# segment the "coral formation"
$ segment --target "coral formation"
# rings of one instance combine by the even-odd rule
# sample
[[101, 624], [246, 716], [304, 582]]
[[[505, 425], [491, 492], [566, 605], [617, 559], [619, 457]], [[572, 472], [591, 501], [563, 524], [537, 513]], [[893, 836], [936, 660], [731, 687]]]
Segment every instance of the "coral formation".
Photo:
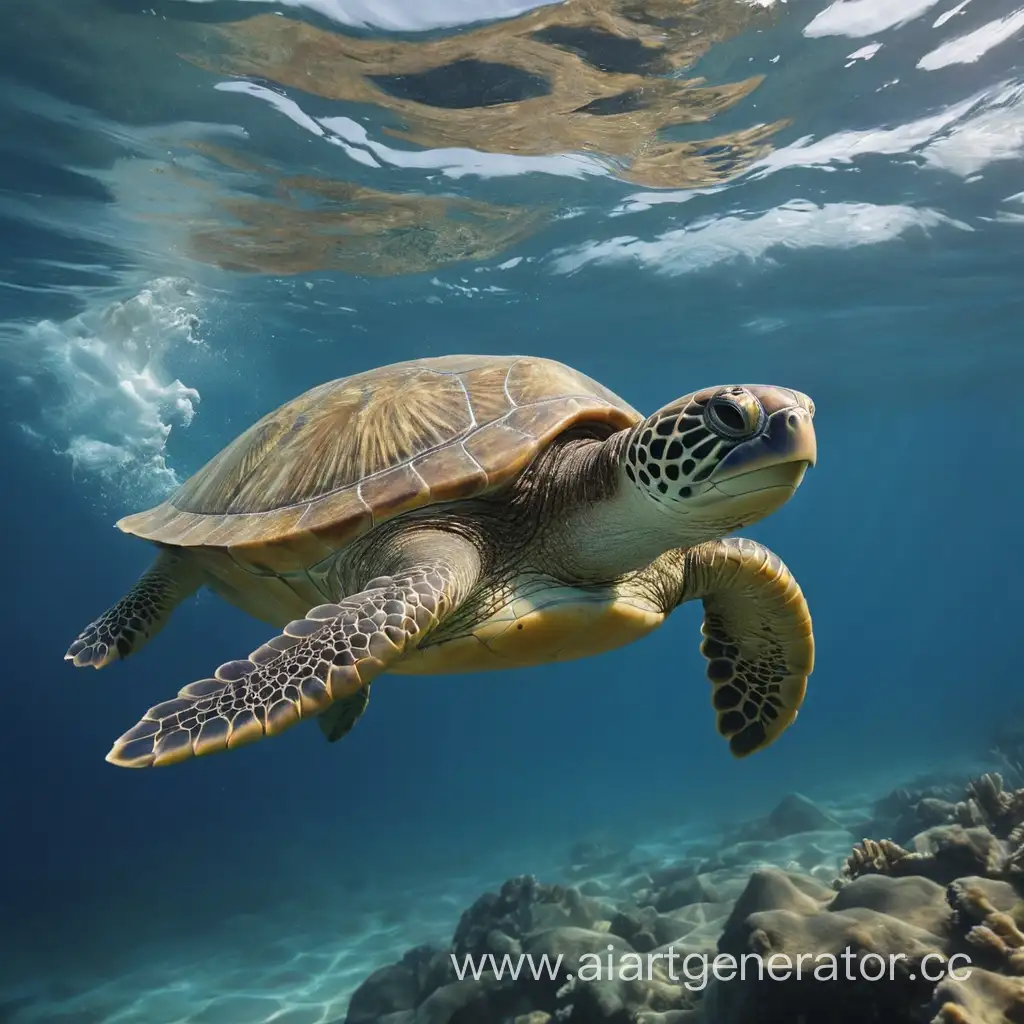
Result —
[[964, 876], [975, 875], [996, 879], [1020, 878], [1024, 868], [1024, 789], [1007, 792], [1000, 774], [988, 773], [971, 782], [962, 801], [950, 806], [948, 823], [928, 828], [913, 838], [914, 850], [909, 850], [890, 840], [865, 840], [855, 846], [847, 862], [845, 872], [851, 879], [867, 873], [881, 873], [892, 877], [919, 875], [947, 885]]
[[[719, 849], [668, 863], [645, 863], [634, 853], [582, 847], [572, 852], [577, 877], [588, 860], [603, 867], [603, 875], [572, 886], [544, 885], [529, 876], [508, 880], [498, 893], [484, 894], [463, 914], [449, 948], [412, 950], [400, 963], [379, 969], [354, 993], [346, 1024], [544, 1024], [609, 1021], [618, 1024], [773, 1024], [778, 1021], [819, 1020], [840, 1024], [877, 1020], [893, 1024], [1022, 1024], [1024, 1011], [1024, 789], [1007, 789], [1000, 774], [985, 774], [971, 782], [956, 802], [946, 790], [901, 790], [875, 803], [875, 816], [923, 827], [910, 837], [863, 839], [854, 846], [836, 878], [841, 843], [850, 848], [849, 825], [795, 793], [766, 817], [725, 838]], [[513, 977], [520, 960], [528, 965]]]

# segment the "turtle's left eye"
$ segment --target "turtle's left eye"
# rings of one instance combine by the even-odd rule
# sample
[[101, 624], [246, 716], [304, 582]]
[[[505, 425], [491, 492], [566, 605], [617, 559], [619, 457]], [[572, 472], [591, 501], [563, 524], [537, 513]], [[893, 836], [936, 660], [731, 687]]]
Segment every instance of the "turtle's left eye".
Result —
[[755, 435], [762, 426], [764, 418], [764, 411], [759, 401], [745, 389], [737, 387], [725, 389], [717, 394], [708, 401], [705, 411], [705, 422], [714, 433], [723, 438], [731, 440], [743, 440]]

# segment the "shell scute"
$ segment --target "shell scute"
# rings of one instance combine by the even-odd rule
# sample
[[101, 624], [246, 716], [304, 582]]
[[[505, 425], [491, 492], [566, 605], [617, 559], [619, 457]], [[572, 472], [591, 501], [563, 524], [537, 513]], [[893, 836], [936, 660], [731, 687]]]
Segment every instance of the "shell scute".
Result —
[[470, 497], [485, 491], [489, 484], [488, 475], [461, 443], [455, 443], [421, 457], [415, 462], [416, 471], [430, 489], [433, 501], [440, 502]]
[[375, 520], [389, 518], [415, 508], [428, 504], [431, 499], [430, 488], [418, 473], [412, 464], [398, 465], [395, 469], [364, 481], [359, 486], [359, 492], [363, 501], [373, 512]]
[[503, 419], [488, 424], [476, 431], [464, 443], [465, 450], [487, 475], [488, 481], [500, 474], [514, 475], [534, 458], [538, 449], [537, 440], [511, 427]]
[[163, 544], [230, 550], [234, 558], [271, 572], [300, 571], [319, 562], [381, 522], [421, 506], [471, 497], [500, 486], [519, 474], [554, 437], [578, 423], [599, 423], [618, 430], [638, 423], [640, 414], [611, 391], [572, 368], [551, 360], [531, 357], [447, 356], [390, 365], [319, 385], [268, 414], [223, 449], [162, 504], [119, 521], [121, 530]]

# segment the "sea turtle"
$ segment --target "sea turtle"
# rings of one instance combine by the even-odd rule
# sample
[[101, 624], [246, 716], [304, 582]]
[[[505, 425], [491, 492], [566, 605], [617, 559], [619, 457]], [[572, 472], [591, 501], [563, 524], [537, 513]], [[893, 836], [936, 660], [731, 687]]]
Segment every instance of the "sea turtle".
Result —
[[314, 715], [331, 742], [348, 732], [366, 708], [372, 680], [383, 673], [432, 674], [528, 666], [591, 656], [639, 639], [661, 624], [677, 605], [698, 598], [704, 603], [703, 644], [718, 729], [737, 758], [767, 747], [796, 717], [813, 663], [812, 625], [804, 595], [781, 559], [757, 542], [726, 535], [769, 514], [789, 499], [816, 458], [812, 400], [800, 392], [776, 386], [712, 386], [673, 401], [646, 418], [613, 392], [569, 366], [543, 357], [458, 355], [400, 362], [316, 386], [258, 421], [157, 507], [122, 519], [117, 526], [158, 546], [155, 562], [122, 599], [81, 633], [65, 656], [77, 666], [103, 667], [138, 650], [164, 626], [176, 605], [203, 585], [282, 632], [242, 660], [230, 661], [152, 709], [116, 741], [106, 760], [126, 768], [169, 764], [246, 744]]

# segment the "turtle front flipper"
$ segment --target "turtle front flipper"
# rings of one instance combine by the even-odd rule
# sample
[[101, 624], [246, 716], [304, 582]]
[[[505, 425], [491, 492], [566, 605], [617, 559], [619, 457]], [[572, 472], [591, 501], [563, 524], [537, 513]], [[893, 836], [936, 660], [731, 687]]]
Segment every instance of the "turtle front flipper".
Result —
[[135, 583], [124, 597], [84, 629], [72, 644], [64, 657], [78, 667], [91, 666], [98, 669], [138, 651], [162, 629], [178, 604], [197, 590], [203, 581], [202, 572], [188, 555], [172, 550], [164, 550], [158, 555], [150, 569]]
[[795, 578], [777, 556], [763, 545], [744, 538], [729, 538], [697, 545], [686, 552], [683, 567], [683, 600], [701, 598], [704, 609], [702, 654], [708, 659], [707, 674], [713, 685], [712, 704], [716, 711], [718, 732], [729, 741], [730, 752], [739, 759], [767, 747], [794, 721], [805, 696], [807, 680], [813, 669], [814, 647], [812, 624], [807, 603]]
[[317, 716], [317, 721], [324, 736], [331, 743], [338, 741], [350, 732], [365, 710], [369, 701], [370, 685], [368, 684], [349, 696], [336, 701]]
[[288, 623], [283, 633], [251, 653], [247, 659], [225, 663], [209, 678], [190, 683], [174, 698], [150, 708], [138, 723], [116, 741], [106, 760], [123, 767], [163, 766], [236, 747], [277, 734], [305, 718], [321, 715], [321, 727], [329, 739], [336, 739], [349, 730], [365, 708], [370, 681], [390, 667], [440, 623], [456, 604], [460, 573], [449, 567], [429, 566], [370, 581], [363, 591], [337, 603], [314, 607], [305, 618]]

